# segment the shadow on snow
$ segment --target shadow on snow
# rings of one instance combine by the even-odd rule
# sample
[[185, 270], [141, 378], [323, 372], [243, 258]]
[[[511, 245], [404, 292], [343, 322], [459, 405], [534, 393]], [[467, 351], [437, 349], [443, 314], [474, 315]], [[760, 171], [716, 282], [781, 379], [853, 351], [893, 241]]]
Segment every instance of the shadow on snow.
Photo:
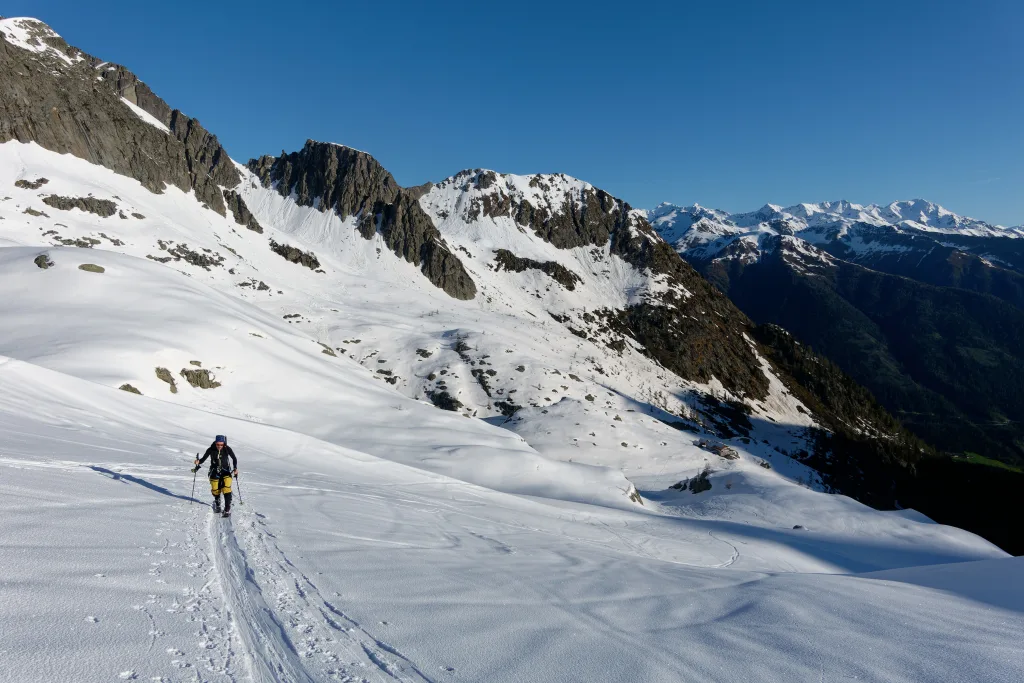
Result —
[[89, 465], [90, 469], [102, 475], [107, 476], [116, 481], [124, 481], [136, 484], [148, 489], [167, 496], [178, 499], [202, 504], [204, 502], [189, 496], [181, 495], [173, 492], [168, 489], [132, 475], [115, 472], [106, 468], [94, 465]]

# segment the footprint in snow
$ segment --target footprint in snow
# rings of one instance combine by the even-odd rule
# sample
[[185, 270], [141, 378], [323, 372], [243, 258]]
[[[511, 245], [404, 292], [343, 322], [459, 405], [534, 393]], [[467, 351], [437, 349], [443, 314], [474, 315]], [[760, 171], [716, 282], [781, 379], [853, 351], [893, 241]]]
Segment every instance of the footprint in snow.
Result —
[[137, 674], [133, 671], [124, 671], [119, 674], [119, 678], [123, 680], [133, 680], [137, 679]]
[[98, 617], [92, 616], [88, 616], [84, 619], [88, 622], [93, 623], [98, 623], [99, 621]]

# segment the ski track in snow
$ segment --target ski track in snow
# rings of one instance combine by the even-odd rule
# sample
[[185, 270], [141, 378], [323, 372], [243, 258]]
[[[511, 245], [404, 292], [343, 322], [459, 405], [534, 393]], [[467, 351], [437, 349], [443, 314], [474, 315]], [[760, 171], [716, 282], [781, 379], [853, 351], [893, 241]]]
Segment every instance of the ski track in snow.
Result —
[[[783, 454], [802, 443], [788, 430], [810, 423], [778, 381], [758, 415], [771, 417], [736, 461], [714, 463], [714, 489], [698, 497], [665, 488], [701, 469], [710, 457], [686, 434], [657, 420], [655, 406], [684, 410], [689, 391], [719, 391], [722, 384], [681, 384], [630, 348], [621, 356], [546, 319], [548, 313], [630, 302], [645, 278], [603, 250], [559, 251], [503, 220], [451, 221], [444, 230], [480, 288], [476, 303], [454, 303], [379, 240], [363, 240], [350, 221], [290, 202], [248, 175], [238, 189], [267, 232], [258, 237], [170, 186], [160, 195], [79, 159], [12, 142], [0, 146], [0, 183], [11, 196], [0, 204], [0, 445], [0, 683], [114, 680], [399, 683], [645, 680], [792, 681], [854, 679], [904, 683], [932, 680], [1019, 682], [1024, 665], [1024, 594], [1018, 584], [1020, 563], [966, 532], [937, 525], [911, 511], [883, 513], [794, 484], [813, 473]], [[226, 432], [245, 459], [247, 504], [230, 521], [210, 516], [207, 482], [184, 475], [198, 436]], [[48, 177], [47, 193], [112, 198], [142, 219], [103, 218], [79, 211], [28, 213], [42, 193], [15, 186], [16, 179]], [[543, 274], [491, 270], [494, 247], [577, 270], [588, 284], [564, 293]], [[494, 371], [496, 394], [533, 403], [498, 429], [467, 417], [493, 415], [491, 397], [473, 377], [482, 366]], [[465, 418], [416, 401], [436, 373], [467, 407]], [[180, 381], [174, 395], [154, 369], [209, 368], [222, 384], [215, 392]], [[317, 252], [325, 272], [313, 274], [266, 249], [268, 237]], [[227, 259], [209, 269], [165, 261], [163, 241]], [[439, 211], [461, 197], [453, 186], [422, 203]], [[646, 499], [642, 508], [625, 499], [628, 471]], [[472, 332], [470, 361], [454, 349], [455, 340]], [[503, 177], [504, 186], [530, 192], [528, 178]], [[64, 246], [86, 237], [98, 241], [94, 250]], [[86, 260], [107, 270], [101, 275], [74, 267]], [[33, 261], [45, 252], [54, 262], [45, 269]], [[143, 396], [116, 390], [126, 382]]]
[[252, 680], [256, 683], [313, 683], [300, 662], [295, 648], [277, 617], [268, 606], [242, 551], [238, 546], [228, 519], [211, 514], [208, 523], [208, 532], [220, 585], [233, 627], [241, 642]]
[[243, 511], [235, 510], [232, 520], [210, 515], [208, 533], [221, 589], [235, 631], [243, 647], [252, 680], [256, 683], [312, 683], [316, 680], [339, 680], [349, 682], [397, 681], [401, 683], [431, 683], [415, 665], [393, 647], [371, 636], [341, 610], [323, 597], [316, 585], [291, 562], [274, 541], [275, 536], [267, 527], [264, 516], [248, 508]]
[[[152, 584], [167, 585], [170, 573], [187, 576], [190, 584], [171, 601], [152, 592], [144, 602], [130, 606], [148, 621], [148, 644], [143, 658], [158, 657], [160, 650], [188, 679], [214, 682], [303, 683], [331, 680], [347, 683], [434, 683], [422, 671], [396, 648], [370, 634], [338, 606], [324, 597], [315, 583], [282, 552], [263, 515], [235, 501], [232, 519], [210, 513], [208, 505], [179, 501], [163, 514], [148, 545], [141, 548]], [[10, 451], [0, 458], [0, 466], [19, 469], [57, 470], [69, 473], [101, 473], [115, 481], [139, 482], [140, 478], [186, 480], [177, 467], [96, 463], [11, 457]], [[172, 622], [183, 618], [192, 625], [195, 641], [191, 649], [185, 642], [167, 642], [167, 633], [178, 630]], [[141, 667], [120, 672], [120, 679], [136, 680], [143, 676]], [[197, 482], [196, 500], [201, 499], [206, 481]], [[239, 661], [244, 661], [245, 675], [239, 672]], [[150, 680], [165, 681], [167, 677], [153, 676]]]

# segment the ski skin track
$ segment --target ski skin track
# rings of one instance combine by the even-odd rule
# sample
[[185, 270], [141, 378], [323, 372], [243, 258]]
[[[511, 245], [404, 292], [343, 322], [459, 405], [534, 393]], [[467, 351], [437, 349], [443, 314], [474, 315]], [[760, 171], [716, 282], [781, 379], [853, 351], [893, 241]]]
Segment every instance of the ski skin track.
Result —
[[[402, 683], [431, 683], [432, 679], [398, 650], [368, 633], [362, 626], [324, 598], [317, 586], [288, 559], [273, 540], [273, 535], [266, 530], [262, 515], [255, 513], [255, 521], [247, 514], [236, 529], [222, 514], [211, 513], [208, 522], [208, 537], [226, 612], [241, 645], [253, 683], [314, 683], [320, 677], [304, 667], [302, 657], [288, 633], [285, 623], [290, 615], [285, 612], [280, 613], [268, 605], [246, 552], [238, 543], [237, 533], [242, 534], [244, 544], [256, 543], [249, 549], [256, 552], [255, 563], [258, 569], [269, 561], [277, 563], [281, 573], [271, 571], [267, 585], [272, 594], [282, 588], [278, 581], [284, 579], [294, 585], [295, 593], [319, 613], [325, 625], [339, 636], [338, 646], [348, 650], [350, 665], [358, 667], [361, 654], [369, 667], [360, 672], [359, 681], [395, 681]], [[343, 667], [328, 674], [352, 675]], [[323, 606], [315, 607], [317, 601]]]
[[230, 614], [230, 619], [241, 642], [253, 683], [315, 683], [302, 666], [295, 648], [281, 623], [267, 604], [242, 551], [239, 547], [227, 521], [218, 515], [209, 515], [208, 534], [225, 604]]

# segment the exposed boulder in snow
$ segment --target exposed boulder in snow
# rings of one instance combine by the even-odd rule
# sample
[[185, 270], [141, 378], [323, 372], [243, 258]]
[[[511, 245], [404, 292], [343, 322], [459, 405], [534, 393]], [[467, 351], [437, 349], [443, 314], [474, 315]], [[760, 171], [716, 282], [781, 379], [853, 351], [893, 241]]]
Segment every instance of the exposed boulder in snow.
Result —
[[278, 243], [271, 239], [270, 244], [271, 250], [284, 258], [289, 262], [298, 264], [317, 271], [320, 267], [320, 262], [312, 252], [306, 252], [290, 245]]
[[168, 369], [163, 367], [155, 367], [155, 373], [158, 379], [169, 384], [171, 394], [177, 393], [177, 387], [175, 379]]
[[55, 195], [50, 195], [41, 199], [44, 203], [54, 208], [67, 211], [73, 209], [77, 209], [103, 217], [109, 217], [114, 215], [117, 211], [117, 206], [113, 201], [105, 199], [99, 199], [92, 197], [67, 197]]
[[221, 386], [221, 383], [216, 381], [208, 369], [196, 369], [182, 368], [179, 374], [192, 386], [196, 388], [207, 389], [213, 389]]
[[50, 181], [46, 178], [42, 177], [32, 181], [23, 178], [15, 181], [15, 186], [19, 188], [34, 190], [38, 189]]

